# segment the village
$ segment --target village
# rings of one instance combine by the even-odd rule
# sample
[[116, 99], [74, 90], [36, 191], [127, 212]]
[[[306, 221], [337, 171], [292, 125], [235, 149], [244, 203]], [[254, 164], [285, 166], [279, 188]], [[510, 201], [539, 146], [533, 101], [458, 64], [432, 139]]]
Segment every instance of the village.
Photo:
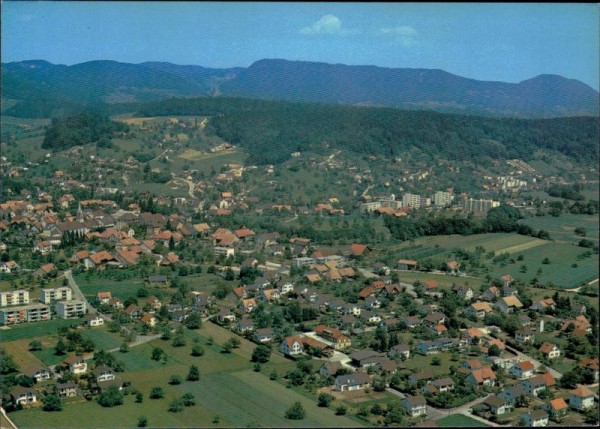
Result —
[[[533, 299], [528, 285], [507, 274], [479, 282], [471, 281], [460, 260], [447, 260], [424, 280], [405, 281], [423, 270], [418, 259], [398, 258], [389, 263], [376, 262], [379, 250], [369, 242], [327, 246], [310, 239], [267, 230], [258, 233], [242, 224], [235, 225], [225, 219], [238, 208], [250, 205], [231, 191], [222, 191], [206, 210], [192, 215], [177, 206], [181, 201], [148, 197], [129, 203], [103, 199], [77, 199], [70, 193], [40, 193], [0, 204], [2, 238], [0, 272], [9, 287], [0, 292], [0, 323], [7, 334], [13, 327], [38, 326], [60, 319], [73, 322], [51, 348], [65, 357], [53, 366], [31, 367], [25, 372], [15, 374], [3, 397], [3, 408], [9, 411], [49, 404], [48, 398], [95, 397], [110, 389], [124, 391], [128, 372], [113, 359], [98, 358], [104, 351], [82, 340], [78, 330], [109, 329], [123, 338], [122, 350], [148, 342], [181, 337], [183, 330], [211, 325], [231, 331], [231, 338], [221, 346], [227, 354], [242, 341], [256, 343], [252, 357], [258, 369], [273, 353], [298, 366], [282, 375], [286, 383], [310, 391], [322, 401], [341, 400], [356, 394], [375, 395], [386, 392], [399, 400], [401, 410], [353, 406], [354, 413], [373, 425], [384, 415], [388, 423], [436, 426], [436, 421], [453, 414], [463, 414], [487, 425], [522, 425], [531, 426], [596, 424], [598, 407], [598, 311], [579, 294], [549, 290]], [[333, 200], [314, 207], [316, 215], [337, 216]], [[449, 192], [437, 192], [434, 205], [450, 205]], [[374, 211], [394, 205], [393, 197], [382, 203], [358, 210]], [[91, 276], [107, 287], [79, 289]], [[135, 291], [120, 286], [124, 278], [139, 278]], [[417, 203], [409, 195], [403, 217]], [[54, 178], [61, 184], [65, 173], [55, 171]], [[266, 209], [278, 214], [282, 208], [275, 204]], [[491, 204], [475, 210], [486, 213]], [[3, 350], [11, 356], [11, 342]], [[202, 281], [185, 281], [202, 275]], [[71, 346], [65, 350], [63, 335]]]

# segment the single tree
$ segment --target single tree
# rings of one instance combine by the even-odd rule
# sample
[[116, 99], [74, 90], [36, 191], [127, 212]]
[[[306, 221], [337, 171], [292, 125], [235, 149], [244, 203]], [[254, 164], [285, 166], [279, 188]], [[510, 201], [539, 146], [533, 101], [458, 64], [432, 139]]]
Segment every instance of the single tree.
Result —
[[332, 401], [334, 399], [332, 395], [325, 393], [320, 393], [318, 397], [318, 406], [321, 407], [328, 407]]
[[197, 381], [200, 379], [200, 375], [198, 367], [194, 365], [191, 365], [189, 369], [188, 375], [187, 375], [186, 379], [189, 381]]
[[62, 409], [62, 402], [59, 396], [54, 394], [50, 394], [42, 398], [43, 410], [46, 411], [61, 411]]
[[164, 397], [164, 392], [162, 388], [163, 387], [155, 386], [151, 389], [149, 397], [152, 399], [159, 399]]
[[305, 418], [306, 414], [306, 412], [304, 408], [300, 402], [296, 402], [290, 406], [285, 412], [285, 417], [286, 419], [295, 420], [301, 420]]

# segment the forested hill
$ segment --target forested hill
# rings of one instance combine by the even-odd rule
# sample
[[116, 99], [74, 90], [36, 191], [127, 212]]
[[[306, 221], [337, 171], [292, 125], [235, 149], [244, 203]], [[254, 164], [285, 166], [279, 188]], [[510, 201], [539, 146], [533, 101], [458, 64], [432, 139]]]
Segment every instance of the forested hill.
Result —
[[394, 157], [408, 150], [416, 150], [433, 159], [441, 157], [451, 160], [487, 161], [517, 158], [529, 161], [538, 148], [556, 151], [582, 163], [598, 163], [599, 119], [591, 117], [581, 117], [546, 119], [500, 119], [422, 111], [414, 111], [385, 108], [341, 106], [307, 103], [296, 103], [219, 97], [215, 98], [175, 99], [145, 104], [139, 116], [184, 115], [212, 115], [206, 129], [227, 141], [244, 148], [250, 155], [250, 162], [261, 164], [284, 162], [295, 151], [310, 151], [319, 153], [337, 148], [363, 155]]
[[215, 69], [199, 66], [152, 62], [133, 64], [110, 61], [93, 61], [69, 66], [52, 64], [46, 61], [36, 60], [2, 64], [2, 98], [17, 102], [3, 113], [10, 116], [31, 117], [58, 117], [80, 112], [90, 107], [119, 111], [119, 104], [160, 100], [172, 97], [226, 96], [298, 102], [314, 102], [347, 105], [389, 107], [492, 116], [532, 118], [574, 116], [599, 116], [599, 92], [579, 81], [555, 75], [542, 75], [517, 83], [480, 81], [455, 75], [442, 70], [360, 66], [274, 59], [262, 59], [246, 68]]

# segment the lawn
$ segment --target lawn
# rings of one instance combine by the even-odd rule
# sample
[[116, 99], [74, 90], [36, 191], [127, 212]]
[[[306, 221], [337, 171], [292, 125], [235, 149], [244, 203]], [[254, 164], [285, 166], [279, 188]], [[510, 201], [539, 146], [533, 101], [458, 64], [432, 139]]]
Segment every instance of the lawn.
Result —
[[101, 349], [106, 351], [111, 349], [118, 348], [123, 341], [115, 334], [108, 332], [106, 328], [90, 328], [82, 332], [82, 335], [86, 338], [91, 339], [94, 343], [97, 349]]
[[83, 294], [89, 299], [95, 298], [98, 292], [107, 291], [111, 293], [113, 297], [118, 297], [123, 301], [129, 298], [136, 298], [138, 289], [144, 286], [144, 281], [140, 278], [132, 278], [121, 281], [109, 278], [103, 278], [95, 274], [90, 273], [88, 278], [88, 274], [78, 274], [74, 276], [75, 280]]
[[[551, 283], [560, 288], [573, 288], [590, 281], [598, 277], [598, 255], [594, 254], [589, 257], [578, 259], [577, 257], [587, 250], [577, 246], [565, 244], [549, 242], [544, 245], [510, 255], [515, 259], [515, 263], [509, 263], [504, 266], [498, 264], [490, 266], [490, 276], [499, 277], [505, 274], [509, 274], [515, 278], [529, 283], [535, 277], [541, 282], [547, 284]], [[527, 272], [523, 273], [520, 269], [524, 264], [527, 268]], [[550, 264], [541, 263], [545, 258], [549, 258]], [[517, 260], [519, 256], [523, 257], [522, 261]], [[575, 262], [578, 267], [571, 267]], [[538, 273], [539, 268], [542, 272]]]
[[467, 416], [460, 414], [455, 414], [443, 418], [436, 421], [440, 427], [485, 427], [489, 426], [479, 421]]
[[583, 238], [574, 234], [575, 227], [583, 227], [586, 231], [586, 238], [593, 241], [598, 242], [599, 236], [599, 225], [598, 216], [589, 215], [561, 214], [561, 217], [554, 217], [549, 215], [541, 217], [534, 217], [522, 220], [521, 223], [530, 226], [535, 229], [543, 229], [549, 232], [552, 239], [574, 243], [578, 243]]
[[[248, 426], [253, 427], [340, 427], [359, 426], [359, 424], [344, 416], [336, 416], [332, 410], [317, 407], [315, 402], [275, 381], [271, 381], [263, 375], [250, 370], [232, 373], [219, 373], [211, 374], [203, 378], [198, 383], [188, 384], [183, 384], [177, 387], [183, 392], [191, 391], [207, 409], [240, 427]], [[301, 402], [306, 410], [306, 419], [298, 421], [286, 420], [283, 412], [295, 401]]]
[[[436, 354], [424, 356], [417, 354], [404, 362], [405, 368], [418, 372], [425, 369], [430, 371], [435, 376], [448, 375], [450, 372], [449, 368], [452, 366], [459, 367], [461, 363], [467, 357], [463, 356], [461, 360], [455, 362], [451, 360], [451, 353], [439, 353]], [[432, 360], [436, 358], [440, 360], [440, 365], [432, 365]]]
[[13, 341], [19, 339], [32, 339], [38, 337], [46, 337], [56, 333], [59, 328], [65, 326], [77, 326], [81, 324], [81, 320], [76, 320], [54, 319], [54, 320], [20, 324], [19, 325], [11, 326], [7, 329], [0, 330], [0, 339], [3, 343]]

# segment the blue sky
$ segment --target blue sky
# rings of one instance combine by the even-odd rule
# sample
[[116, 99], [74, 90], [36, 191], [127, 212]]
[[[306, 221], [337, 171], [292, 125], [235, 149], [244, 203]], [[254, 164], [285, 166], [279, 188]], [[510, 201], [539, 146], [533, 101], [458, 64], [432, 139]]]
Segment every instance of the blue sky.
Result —
[[192, 64], [218, 68], [239, 66], [246, 67], [258, 59], [273, 58], [388, 67], [436, 68], [474, 79], [516, 82], [546, 73], [580, 80], [598, 90], [600, 54], [600, 9], [598, 4], [495, 4], [459, 3], [455, 4], [415, 3], [334, 3], [100, 2], [24, 2], [2, 1], [2, 62], [38, 59], [69, 65], [92, 60], [109, 59], [124, 62], [164, 61], [179, 64]]

